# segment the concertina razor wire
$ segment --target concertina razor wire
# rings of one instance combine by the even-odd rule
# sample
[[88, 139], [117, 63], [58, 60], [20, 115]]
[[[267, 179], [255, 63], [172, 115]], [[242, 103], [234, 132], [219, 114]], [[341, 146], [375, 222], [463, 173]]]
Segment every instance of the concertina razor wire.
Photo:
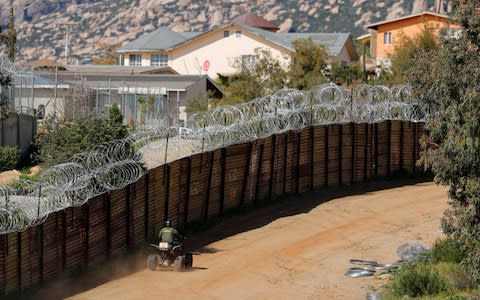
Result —
[[425, 107], [413, 99], [408, 85], [389, 88], [383, 86], [361, 85], [348, 89], [332, 84], [324, 84], [305, 91], [293, 89], [282, 89], [271, 95], [236, 105], [218, 107], [212, 110], [193, 114], [187, 121], [186, 127], [150, 128], [131, 134], [128, 138], [99, 144], [90, 151], [76, 155], [68, 162], [50, 167], [42, 172], [38, 181], [21, 180], [13, 185], [0, 185], [0, 233], [20, 232], [45, 221], [49, 214], [70, 207], [79, 207], [92, 198], [109, 191], [123, 188], [141, 178], [147, 169], [156, 167], [179, 158], [261, 138], [291, 130], [297, 131], [309, 126], [354, 122], [359, 123], [374, 123], [386, 120], [400, 120], [416, 122], [425, 121], [429, 114]]

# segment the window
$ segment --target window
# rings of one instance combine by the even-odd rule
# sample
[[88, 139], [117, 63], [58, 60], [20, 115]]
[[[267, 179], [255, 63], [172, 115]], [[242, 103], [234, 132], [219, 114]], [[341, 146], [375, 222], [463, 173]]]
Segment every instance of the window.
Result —
[[389, 44], [388, 45], [392, 44], [392, 33], [390, 32], [385, 32], [384, 35], [384, 43], [385, 45]]
[[141, 66], [142, 64], [142, 56], [139, 54], [131, 54], [129, 57], [129, 65], [132, 66]]
[[151, 57], [151, 66], [162, 66], [160, 67], [168, 66], [168, 55], [166, 54], [153, 54]]
[[236, 31], [236, 37], [239, 38], [241, 37], [241, 31]]
[[229, 31], [224, 31], [224, 37], [229, 37]]

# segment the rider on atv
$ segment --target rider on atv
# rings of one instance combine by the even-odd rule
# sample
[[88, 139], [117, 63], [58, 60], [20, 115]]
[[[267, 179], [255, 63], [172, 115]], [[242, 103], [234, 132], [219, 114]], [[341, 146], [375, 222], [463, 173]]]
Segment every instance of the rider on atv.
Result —
[[192, 267], [193, 259], [191, 252], [186, 254], [183, 243], [184, 237], [178, 233], [176, 229], [172, 227], [172, 223], [168, 218], [165, 222], [165, 226], [159, 231], [158, 236], [159, 241], [158, 244], [149, 244], [154, 249], [154, 253], [150, 254], [147, 259], [147, 267], [152, 270], [156, 270], [158, 266], [165, 267], [171, 267], [175, 270], [180, 270]]
[[158, 236], [159, 242], [166, 242], [170, 244], [171, 245], [175, 245], [182, 244], [183, 236], [182, 237], [174, 227], [173, 229], [172, 222], [168, 219], [165, 220], [164, 227], [159, 231]]

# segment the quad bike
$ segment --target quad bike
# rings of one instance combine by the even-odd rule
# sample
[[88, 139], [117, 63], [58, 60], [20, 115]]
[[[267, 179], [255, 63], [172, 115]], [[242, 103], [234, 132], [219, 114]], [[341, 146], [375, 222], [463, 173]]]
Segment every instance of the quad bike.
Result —
[[149, 254], [147, 261], [147, 268], [155, 271], [158, 267], [163, 268], [170, 268], [176, 271], [180, 271], [186, 269], [191, 268], [193, 263], [193, 257], [191, 253], [187, 253], [185, 252], [183, 243], [175, 244], [165, 242], [161, 242], [158, 244], [150, 244], [151, 248], [153, 249], [153, 253]]

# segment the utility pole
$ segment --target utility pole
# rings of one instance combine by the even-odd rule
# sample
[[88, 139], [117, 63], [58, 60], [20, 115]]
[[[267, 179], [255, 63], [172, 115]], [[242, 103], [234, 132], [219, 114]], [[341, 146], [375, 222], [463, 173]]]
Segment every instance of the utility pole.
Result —
[[60, 26], [64, 26], [66, 27], [65, 40], [65, 65], [68, 65], [69, 49], [70, 36], [71, 30], [71, 26], [75, 24], [71, 23], [57, 23], [56, 25]]

